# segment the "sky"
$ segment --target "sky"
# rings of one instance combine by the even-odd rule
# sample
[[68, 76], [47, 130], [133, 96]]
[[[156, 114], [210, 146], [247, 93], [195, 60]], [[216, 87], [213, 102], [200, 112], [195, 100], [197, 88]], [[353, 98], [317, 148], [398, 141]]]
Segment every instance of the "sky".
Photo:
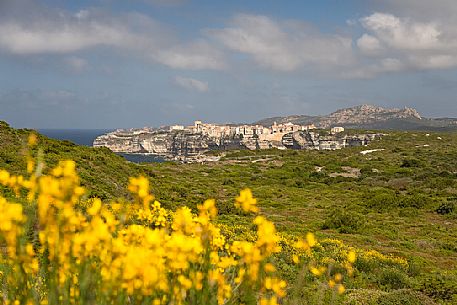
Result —
[[195, 120], [219, 123], [253, 122], [266, 117], [300, 114], [311, 115], [327, 114], [339, 109], [362, 104], [371, 104], [384, 107], [413, 107], [426, 117], [457, 117], [457, 0], [296, 0], [230, 0], [79, 0], [0, 0], [0, 118], [15, 127], [40, 128], [123, 128], [180, 124], [190, 124]]

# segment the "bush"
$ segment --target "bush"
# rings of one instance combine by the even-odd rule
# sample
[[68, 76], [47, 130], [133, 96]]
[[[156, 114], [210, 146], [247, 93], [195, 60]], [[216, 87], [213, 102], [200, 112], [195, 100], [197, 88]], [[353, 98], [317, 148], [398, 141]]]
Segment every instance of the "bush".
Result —
[[378, 300], [386, 295], [386, 293], [378, 290], [366, 289], [355, 289], [353, 290], [348, 292], [348, 293], [343, 303], [345, 305], [376, 305], [378, 304]]
[[399, 201], [395, 193], [394, 192], [385, 190], [380, 192], [376, 193], [370, 197], [370, 195], [366, 196], [370, 199], [367, 200], [367, 206], [371, 208], [374, 208], [378, 210], [382, 210], [393, 207], [398, 206]]
[[[378, 209], [376, 210], [382, 211], [393, 208], [422, 208], [427, 205], [430, 200], [430, 198], [422, 194], [418, 194], [416, 193], [408, 195], [401, 195], [389, 190], [384, 190], [379, 192], [377, 192], [369, 198], [366, 205], [371, 208]], [[366, 197], [370, 197], [369, 193]]]
[[363, 226], [364, 222], [364, 216], [361, 214], [354, 211], [350, 208], [336, 208], [330, 212], [330, 213], [322, 226], [322, 229], [337, 229], [338, 232], [343, 233], [350, 233], [350, 234], [358, 232]]
[[383, 296], [377, 300], [377, 304], [382, 305], [400, 305], [398, 304], [405, 305], [430, 305], [437, 304], [433, 300], [422, 294], [418, 292], [412, 290], [406, 289], [399, 289], [401, 290], [396, 290], [389, 293]]
[[399, 207], [406, 208], [421, 208], [425, 206], [429, 200], [430, 199], [425, 196], [420, 194], [412, 194], [414, 195], [410, 195], [402, 196], [399, 203]]
[[386, 268], [381, 271], [381, 272], [377, 281], [379, 285], [387, 289], [387, 290], [407, 288], [409, 287], [409, 279], [407, 275], [405, 273], [394, 268]]
[[420, 160], [414, 159], [403, 159], [401, 164], [400, 167], [404, 168], [419, 167], [423, 164], [422, 163]]
[[409, 263], [406, 259], [389, 255], [384, 255], [374, 250], [370, 250], [360, 254], [354, 266], [360, 271], [377, 275], [387, 269], [394, 269], [404, 273], [408, 272], [410, 267]]
[[418, 289], [425, 294], [435, 299], [446, 301], [457, 301], [457, 275], [453, 274], [431, 273], [422, 279]]
[[426, 296], [416, 291], [405, 289], [395, 290], [391, 292], [384, 292], [376, 290], [362, 289], [358, 289], [349, 292], [343, 304], [346, 305], [414, 305], [432, 305], [436, 304], [433, 300]]
[[441, 215], [450, 214], [457, 210], [456, 203], [453, 201], [445, 201], [447, 202], [443, 202], [436, 210], [437, 213]]

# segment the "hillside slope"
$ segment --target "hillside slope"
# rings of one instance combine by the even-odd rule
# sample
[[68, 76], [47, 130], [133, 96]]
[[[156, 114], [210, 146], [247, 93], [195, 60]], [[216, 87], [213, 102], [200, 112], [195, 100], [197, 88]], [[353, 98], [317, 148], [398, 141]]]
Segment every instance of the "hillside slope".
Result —
[[[97, 196], [103, 199], [109, 198], [113, 198], [127, 195], [126, 186], [128, 182], [128, 177], [133, 176], [138, 176], [142, 171], [141, 167], [132, 163], [126, 162], [124, 158], [113, 153], [109, 149], [103, 148], [95, 148], [80, 146], [68, 141], [64, 141], [54, 140], [38, 134], [39, 143], [39, 147], [43, 152], [47, 168], [51, 168], [58, 163], [59, 160], [70, 159], [76, 161], [78, 171], [82, 179], [82, 183], [89, 191], [89, 196]], [[25, 174], [25, 154], [27, 139], [32, 130], [11, 128], [7, 123], [0, 121], [0, 168], [5, 169], [16, 174]]]

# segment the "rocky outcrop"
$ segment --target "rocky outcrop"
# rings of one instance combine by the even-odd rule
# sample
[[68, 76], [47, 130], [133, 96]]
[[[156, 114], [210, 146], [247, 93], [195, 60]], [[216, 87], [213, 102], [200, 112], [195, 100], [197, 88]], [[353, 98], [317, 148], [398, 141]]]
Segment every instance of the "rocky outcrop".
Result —
[[198, 133], [194, 133], [183, 131], [175, 131], [151, 130], [140, 132], [133, 130], [128, 131], [124, 130], [119, 130], [97, 137], [93, 143], [93, 147], [107, 147], [114, 152], [125, 153], [146, 153], [159, 155], [169, 159], [172, 159], [178, 156], [190, 157], [199, 155], [205, 152], [215, 150], [242, 149], [247, 149], [240, 139], [234, 138], [214, 138]]
[[93, 144], [94, 147], [105, 146], [115, 152], [130, 153], [143, 153], [159, 155], [167, 159], [181, 160], [191, 159], [200, 160], [203, 154], [210, 151], [218, 151], [246, 149], [252, 150], [273, 148], [284, 149], [307, 149], [328, 150], [339, 149], [350, 146], [366, 145], [379, 135], [368, 134], [353, 136], [336, 135], [320, 136], [319, 133], [310, 131], [302, 131], [288, 132], [281, 134], [277, 134], [269, 140], [254, 135], [246, 136], [233, 134], [220, 136], [210, 136], [201, 132], [194, 132], [187, 130], [181, 130], [147, 129], [137, 130], [133, 129], [131, 130], [119, 130], [97, 137]]
[[282, 142], [285, 147], [291, 149], [307, 149], [330, 150], [343, 149], [341, 148], [356, 146], [366, 146], [372, 141], [381, 136], [380, 134], [366, 134], [337, 136], [333, 135], [325, 136], [321, 136], [317, 133], [313, 132], [307, 132], [297, 131], [299, 132], [290, 133], [283, 136], [283, 140]]

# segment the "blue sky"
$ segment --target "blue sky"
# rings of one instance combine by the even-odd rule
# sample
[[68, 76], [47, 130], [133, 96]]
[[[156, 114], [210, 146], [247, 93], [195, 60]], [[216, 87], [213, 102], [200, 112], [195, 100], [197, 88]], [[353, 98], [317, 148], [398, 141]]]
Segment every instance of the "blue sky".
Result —
[[457, 3], [453, 0], [415, 0], [249, 1], [133, 0], [63, 1], [2, 0], [0, 4], [0, 118], [17, 127], [42, 128], [115, 128], [188, 124], [197, 119], [213, 122], [252, 122], [265, 117], [296, 114], [326, 114], [341, 108], [367, 103], [387, 107], [414, 107], [426, 117], [457, 117]]

